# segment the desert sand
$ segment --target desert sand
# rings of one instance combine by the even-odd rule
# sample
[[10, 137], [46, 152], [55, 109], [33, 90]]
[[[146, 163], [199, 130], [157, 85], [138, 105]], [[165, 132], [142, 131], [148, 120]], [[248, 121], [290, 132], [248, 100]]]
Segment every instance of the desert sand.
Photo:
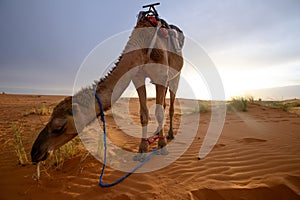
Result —
[[[130, 199], [191, 199], [195, 200], [210, 199], [224, 199], [228, 200], [243, 199], [300, 199], [300, 118], [298, 114], [255, 104], [251, 104], [247, 112], [227, 112], [225, 124], [222, 134], [212, 151], [204, 159], [198, 160], [198, 153], [202, 143], [209, 124], [211, 115], [209, 111], [201, 113], [198, 132], [192, 144], [184, 154], [172, 164], [162, 169], [152, 172], [132, 175], [118, 185], [108, 188], [102, 188], [97, 185], [102, 164], [92, 156], [83, 151], [69, 159], [65, 160], [62, 167], [58, 169], [54, 166], [46, 170], [41, 166], [41, 177], [39, 181], [36, 180], [36, 167], [29, 163], [23, 166], [19, 165], [14, 146], [14, 133], [16, 129], [20, 131], [27, 156], [30, 162], [30, 150], [33, 143], [38, 134], [50, 117], [50, 113], [39, 113], [38, 109], [42, 106], [51, 109], [65, 97], [59, 96], [17, 95], [2, 94], [0, 98], [0, 200], [23, 199], [111, 199], [118, 199], [123, 200]], [[123, 142], [122, 146], [133, 151], [137, 151], [139, 139], [132, 141], [120, 140], [117, 133], [121, 131], [114, 123], [112, 116], [108, 113], [106, 117], [108, 129], [115, 142]], [[114, 181], [125, 173], [107, 168], [104, 178], [105, 183]], [[138, 99], [132, 99], [131, 104], [133, 117], [138, 121]], [[179, 117], [178, 108], [175, 109], [174, 129], [178, 129]], [[198, 113], [189, 112], [190, 120]]]

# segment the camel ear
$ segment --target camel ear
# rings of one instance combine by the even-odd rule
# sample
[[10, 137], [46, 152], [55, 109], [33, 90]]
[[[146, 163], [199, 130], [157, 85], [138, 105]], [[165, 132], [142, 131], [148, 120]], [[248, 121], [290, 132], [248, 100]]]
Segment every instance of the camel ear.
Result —
[[76, 127], [78, 132], [82, 131], [84, 127], [84, 123], [82, 122], [84, 122], [82, 118], [82, 115], [80, 107], [77, 103], [73, 103], [72, 106], [73, 117], [75, 124], [76, 122]]
[[78, 116], [80, 113], [80, 108], [78, 104], [77, 103], [73, 103], [72, 106], [72, 110], [73, 116]]

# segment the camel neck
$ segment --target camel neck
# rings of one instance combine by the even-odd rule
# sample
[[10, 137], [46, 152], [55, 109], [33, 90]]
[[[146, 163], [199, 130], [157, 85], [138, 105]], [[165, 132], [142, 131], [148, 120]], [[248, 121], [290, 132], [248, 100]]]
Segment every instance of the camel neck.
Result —
[[97, 85], [96, 91], [102, 102], [104, 111], [105, 110], [107, 110], [117, 101], [128, 86], [132, 78], [132, 71], [131, 69], [138, 65], [136, 62], [133, 62], [134, 59], [131, 57], [136, 56], [135, 52], [131, 52], [121, 56], [119, 61], [113, 69], [103, 78], [100, 81]]
[[[143, 47], [145, 47], [145, 44], [149, 44], [151, 38], [147, 40], [144, 36], [146, 31], [142, 29], [137, 29], [135, 28], [132, 33], [127, 43], [123, 52], [115, 66], [105, 77], [101, 79], [97, 85], [96, 91], [102, 102], [104, 110], [107, 110], [117, 101], [128, 86], [131, 80], [135, 70], [137, 66], [143, 65], [146, 61], [143, 55], [145, 55], [146, 51]], [[147, 34], [149, 34], [149, 30], [147, 28]]]

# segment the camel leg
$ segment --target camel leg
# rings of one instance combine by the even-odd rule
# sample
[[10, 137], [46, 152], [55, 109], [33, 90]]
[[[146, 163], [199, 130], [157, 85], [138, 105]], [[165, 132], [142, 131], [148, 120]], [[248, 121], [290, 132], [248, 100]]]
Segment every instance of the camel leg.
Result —
[[168, 134], [167, 139], [169, 140], [173, 140], [174, 138], [173, 128], [173, 124], [174, 108], [174, 103], [176, 94], [173, 91], [169, 90], [170, 94], [170, 101], [169, 114], [170, 122]]
[[158, 123], [158, 127], [159, 133], [158, 133], [160, 137], [158, 141], [158, 148], [160, 149], [158, 152], [159, 154], [164, 155], [168, 154], [168, 153], [165, 147], [167, 143], [166, 144], [166, 140], [164, 137], [163, 129], [164, 111], [163, 104], [164, 106], [165, 96], [165, 92], [167, 88], [165, 86], [157, 84], [156, 87], [156, 109], [155, 111], [156, 119]]
[[173, 126], [174, 107], [175, 97], [176, 99], [176, 94], [178, 87], [178, 85], [180, 77], [178, 74], [178, 76], [171, 80], [170, 80], [169, 84], [170, 100], [169, 114], [170, 120], [170, 124], [167, 139], [171, 140], [174, 139]]
[[147, 153], [148, 151], [148, 143], [144, 140], [143, 139], [147, 139], [147, 128], [148, 124], [149, 112], [147, 106], [147, 101], [145, 84], [139, 88], [137, 90], [139, 96], [140, 110], [140, 119], [142, 127], [142, 140], [140, 145], [139, 152], [140, 153]]
[[[167, 89], [166, 87], [165, 94], [164, 102], [163, 107], [165, 111], [166, 108], [166, 97]], [[159, 125], [153, 135], [159, 135], [160, 128]]]
[[142, 137], [138, 152], [138, 153], [134, 158], [134, 160], [143, 161], [145, 158], [145, 154], [142, 153], [148, 153], [149, 146], [148, 142], [144, 139], [147, 139], [147, 128], [148, 124], [149, 112], [147, 106], [146, 100], [147, 100], [146, 94], [146, 90], [145, 85], [141, 85], [137, 90], [139, 98], [140, 108], [140, 119], [142, 127]]
[[165, 110], [166, 108], [166, 99], [167, 89], [166, 87], [165, 93], [164, 104], [163, 108], [164, 107]]

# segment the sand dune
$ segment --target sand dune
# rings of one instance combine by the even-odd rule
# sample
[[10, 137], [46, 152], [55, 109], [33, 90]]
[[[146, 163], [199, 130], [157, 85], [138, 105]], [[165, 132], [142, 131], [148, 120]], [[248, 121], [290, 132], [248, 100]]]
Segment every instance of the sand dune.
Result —
[[[211, 112], [201, 113], [198, 131], [191, 145], [183, 155], [170, 165], [157, 171], [132, 175], [120, 184], [110, 188], [102, 188], [97, 185], [102, 164], [90, 155], [83, 159], [83, 152], [65, 161], [61, 169], [50, 168], [43, 171], [39, 184], [34, 178], [35, 172], [35, 166], [29, 164], [24, 166], [18, 165], [13, 145], [13, 126], [20, 126], [25, 149], [29, 154], [32, 143], [43, 126], [43, 123], [47, 122], [49, 115], [35, 115], [32, 109], [39, 109], [43, 103], [48, 109], [52, 107], [64, 97], [57, 96], [0, 95], [0, 180], [1, 191], [0, 199], [98, 199], [191, 199], [195, 200], [210, 199], [300, 199], [300, 117], [296, 114], [254, 104], [250, 105], [249, 111], [240, 113], [228, 112], [222, 134], [214, 148], [207, 157], [198, 160], [198, 154], [210, 122]], [[112, 114], [107, 113], [106, 119], [111, 140], [122, 148], [137, 151], [139, 140], [126, 135], [115, 123]], [[106, 168], [104, 180], [105, 183], [111, 182], [125, 174], [110, 168]], [[134, 124], [139, 122], [137, 99], [132, 99], [130, 105], [130, 111]], [[180, 120], [180, 108], [177, 104], [174, 127], [177, 133]], [[195, 112], [187, 112], [188, 119], [192, 120], [198, 114]], [[153, 159], [161, 158], [157, 156]], [[152, 99], [149, 104], [153, 103]]]

